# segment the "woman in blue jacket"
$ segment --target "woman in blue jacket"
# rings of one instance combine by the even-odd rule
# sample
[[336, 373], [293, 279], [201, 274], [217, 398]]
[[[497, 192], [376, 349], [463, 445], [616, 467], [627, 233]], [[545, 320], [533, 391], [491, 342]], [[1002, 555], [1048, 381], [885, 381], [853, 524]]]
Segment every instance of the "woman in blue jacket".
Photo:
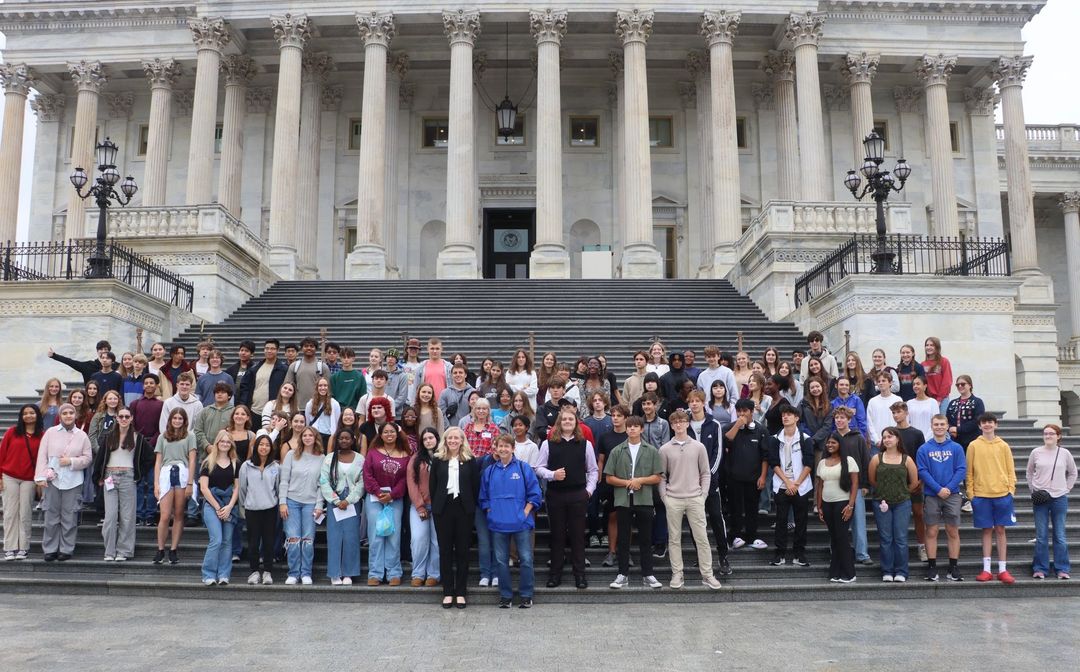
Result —
[[519, 608], [531, 608], [534, 591], [534, 576], [531, 532], [534, 526], [532, 511], [540, 506], [542, 499], [539, 483], [531, 467], [514, 456], [514, 439], [502, 433], [496, 440], [496, 460], [484, 470], [481, 476], [479, 504], [486, 515], [489, 528], [493, 538], [500, 595], [499, 608], [512, 607], [513, 590], [509, 565], [510, 539], [514, 540], [518, 553], [520, 569], [519, 595], [521, 600]]

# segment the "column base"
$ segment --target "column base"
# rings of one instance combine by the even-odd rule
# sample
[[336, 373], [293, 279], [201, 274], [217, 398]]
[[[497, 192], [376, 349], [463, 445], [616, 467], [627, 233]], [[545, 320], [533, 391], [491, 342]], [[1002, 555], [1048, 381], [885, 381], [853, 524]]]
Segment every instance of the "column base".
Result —
[[438, 255], [436, 274], [437, 279], [476, 279], [478, 275], [478, 267], [475, 249], [471, 244], [465, 243], [447, 244]]
[[1028, 305], [1033, 304], [1054, 304], [1054, 294], [1053, 281], [1051, 277], [1038, 270], [1022, 270], [1014, 273], [1013, 277], [1022, 280], [1023, 283], [1019, 289], [1017, 301], [1022, 304]]
[[623, 278], [634, 279], [664, 279], [664, 267], [663, 260], [657, 248], [650, 243], [633, 243], [625, 246], [623, 250], [621, 266]]
[[570, 261], [568, 253], [564, 245], [549, 243], [535, 246], [530, 256], [529, 267], [529, 277], [543, 279], [564, 279], [570, 277]]
[[295, 280], [300, 279], [300, 269], [298, 263], [297, 254], [296, 250], [290, 247], [272, 247], [268, 256], [268, 265], [274, 273], [284, 280]]
[[735, 267], [738, 262], [738, 257], [735, 243], [730, 243], [717, 246], [713, 252], [712, 274], [709, 277], [713, 279], [722, 279], [726, 278], [731, 270]]
[[370, 244], [361, 244], [356, 246], [346, 259], [345, 275], [346, 279], [353, 280], [359, 279], [374, 280], [382, 280], [387, 279], [386, 250], [381, 246]]

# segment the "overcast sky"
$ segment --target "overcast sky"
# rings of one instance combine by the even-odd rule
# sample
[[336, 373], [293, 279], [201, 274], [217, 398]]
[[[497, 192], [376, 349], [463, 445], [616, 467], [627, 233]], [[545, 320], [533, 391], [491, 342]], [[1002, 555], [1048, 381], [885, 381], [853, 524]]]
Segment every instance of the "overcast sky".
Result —
[[[1052, 124], [1069, 123], [1080, 124], [1080, 88], [1075, 68], [1077, 29], [1080, 24], [1080, 0], [1051, 0], [1021, 33], [1026, 42], [1025, 53], [1036, 56], [1024, 86], [1025, 119], [1028, 124]], [[21, 241], [27, 237], [30, 193], [36, 125], [36, 116], [28, 109], [26, 113], [26, 126], [23, 157], [18, 237]], [[0, 105], [0, 121], [3, 116], [3, 109]], [[1000, 105], [997, 115], [1000, 123]]]

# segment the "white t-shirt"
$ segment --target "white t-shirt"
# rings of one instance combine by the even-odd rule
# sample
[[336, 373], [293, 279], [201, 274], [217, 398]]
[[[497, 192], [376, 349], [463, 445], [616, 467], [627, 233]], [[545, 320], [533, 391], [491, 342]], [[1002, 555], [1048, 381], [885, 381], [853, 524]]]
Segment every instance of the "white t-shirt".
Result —
[[[795, 480], [801, 473], [804, 466], [812, 468], [813, 465], [802, 465], [802, 452], [799, 447], [800, 432], [796, 430], [792, 436], [788, 437], [783, 429], [776, 436], [780, 443], [780, 466], [791, 480]], [[812, 479], [808, 476], [800, 485], [798, 491], [798, 495], [805, 495], [813, 489]], [[780, 476], [774, 472], [772, 478], [774, 492], [778, 492], [784, 489], [784, 483]]]
[[532, 441], [528, 439], [524, 442], [515, 442], [515, 446], [514, 453], [516, 458], [526, 463], [531, 467], [535, 468], [538, 462], [540, 452], [538, 446]]

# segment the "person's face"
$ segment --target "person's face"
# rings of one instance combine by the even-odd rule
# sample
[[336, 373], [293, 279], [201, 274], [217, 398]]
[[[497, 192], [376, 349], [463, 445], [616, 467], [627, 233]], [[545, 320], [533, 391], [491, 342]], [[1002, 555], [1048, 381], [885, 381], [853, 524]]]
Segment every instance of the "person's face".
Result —
[[627, 425], [625, 429], [629, 442], [635, 444], [640, 443], [640, 438], [642, 433], [643, 427], [639, 425]]
[[880, 378], [877, 383], [877, 388], [882, 395], [886, 395], [887, 392], [891, 392], [891, 379], [885, 378]]
[[924, 344], [924, 350], [927, 356], [930, 357], [934, 356], [936, 352], [936, 346], [932, 341], [928, 340]]
[[777, 388], [775, 384], [771, 379], [767, 379], [763, 387], [764, 393], [771, 396], [777, 394]]
[[186, 420], [179, 414], [173, 414], [170, 419], [170, 423], [173, 428], [178, 429], [184, 426]]
[[662, 359], [663, 355], [663, 348], [658, 344], [654, 344], [650, 349], [650, 353], [655, 360]]
[[595, 359], [590, 359], [587, 364], [587, 371], [590, 376], [598, 376], [600, 371], [600, 366], [599, 361]]
[[921, 395], [926, 389], [926, 384], [920, 378], [916, 378], [912, 383], [913, 389], [917, 395]]
[[250, 417], [246, 409], [242, 407], [237, 407], [233, 413], [233, 421], [236, 426], [241, 427], [247, 422], [249, 421]]
[[900, 352], [900, 356], [901, 360], [904, 364], [909, 364], [912, 360], [914, 355], [914, 351], [910, 348], [905, 346], [901, 348]]
[[680, 370], [684, 367], [684, 363], [681, 357], [676, 357], [671, 360], [670, 368], [674, 370]]
[[319, 395], [327, 395], [329, 391], [329, 385], [328, 381], [324, 378], [320, 378], [317, 383], [316, 389]]
[[62, 424], [66, 427], [70, 427], [74, 424], [76, 417], [76, 413], [73, 409], [67, 408], [60, 412], [60, 417]]
[[406, 427], [411, 428], [415, 428], [418, 422], [418, 417], [416, 411], [409, 409], [411, 410], [406, 411], [402, 417], [402, 424]]
[[752, 377], [748, 382], [748, 386], [751, 392], [756, 392], [760, 390], [760, 383], [756, 377]]
[[764, 366], [760, 362], [756, 361], [752, 363], [751, 368], [752, 372], [764, 375], [765, 371]]
[[452, 360], [452, 364], [457, 365], [459, 364], [464, 366], [465, 362], [463, 356], [459, 354], [455, 354]]
[[704, 402], [696, 397], [689, 400], [688, 404], [691, 411], [695, 416], [702, 414], [704, 409]]
[[198, 351], [200, 360], [206, 360], [210, 352], [210, 348], [206, 347], [200, 347]]
[[814, 340], [808, 341], [808, 344], [811, 351], [815, 352], [819, 352], [822, 346], [822, 342], [819, 338]]
[[715, 354], [706, 354], [706, 362], [708, 367], [712, 368], [716, 368], [719, 364], [719, 353]]
[[651, 416], [655, 411], [655, 403], [650, 400], [642, 400], [642, 410], [645, 415]]
[[396, 442], [398, 433], [395, 425], [388, 423], [382, 427], [380, 434], [384, 443], [385, 444], [389, 445]]
[[850, 371], [854, 371], [856, 368], [856, 360], [853, 356], [849, 355], [845, 360], [846, 368]]
[[850, 392], [850, 382], [845, 378], [841, 378], [837, 380], [837, 390], [840, 395], [846, 397]]
[[299, 433], [306, 426], [306, 421], [303, 415], [298, 414], [294, 415], [291, 421], [291, 426], [294, 433]]
[[346, 407], [342, 412], [341, 417], [341, 423], [345, 425], [352, 425], [356, 423], [356, 415], [354, 410], [350, 407]]
[[165, 348], [159, 343], [155, 343], [151, 349], [151, 354], [155, 360], [159, 360], [163, 359], [165, 352]]
[[777, 356], [775, 352], [771, 350], [767, 350], [765, 354], [764, 358], [767, 363], [771, 364], [775, 364]]
[[979, 426], [982, 432], [987, 433], [991, 433], [995, 431], [997, 426], [997, 422], [987, 420], [979, 422]]
[[636, 355], [634, 358], [635, 367], [638, 369], [642, 369], [646, 367], [647, 363], [648, 363], [646, 357], [643, 355]]
[[418, 396], [421, 402], [427, 404], [431, 402], [433, 395], [433, 390], [426, 386], [420, 389]]
[[512, 396], [507, 389], [504, 388], [499, 395], [498, 401], [501, 407], [505, 407], [510, 405], [512, 401]]
[[561, 431], [565, 434], [573, 433], [577, 423], [576, 418], [570, 414], [564, 413], [560, 415], [559, 424]]
[[292, 347], [287, 347], [285, 351], [286, 358], [291, 361], [296, 359], [298, 353], [297, 349]]
[[70, 400], [71, 403], [76, 406], [81, 406], [85, 401], [85, 395], [81, 392], [76, 392], [71, 395]]
[[132, 367], [135, 374], [138, 375], [142, 373], [146, 369], [146, 364], [140, 360], [132, 360]]
[[880, 351], [875, 351], [872, 355], [872, 359], [875, 369], [882, 369], [885, 365], [885, 358], [884, 354]]
[[220, 454], [227, 455], [232, 447], [232, 441], [227, 437], [223, 437], [215, 443]]
[[442, 344], [429, 344], [428, 349], [429, 357], [433, 359], [437, 359], [441, 358], [442, 350]]
[[897, 409], [891, 411], [893, 419], [895, 424], [900, 425], [904, 425], [907, 421], [908, 415], [907, 411], [901, 409]]
[[107, 408], [111, 410], [115, 410], [120, 404], [120, 399], [118, 395], [114, 392], [108, 392], [105, 397], [105, 403]]
[[121, 359], [122, 365], [125, 369], [131, 368], [133, 365], [133, 355], [126, 353], [123, 354]]
[[793, 413], [782, 413], [781, 416], [782, 425], [789, 428], [793, 427], [797, 424], [798, 420], [798, 415]]
[[21, 414], [21, 418], [23, 423], [28, 426], [32, 424], [36, 424], [38, 416], [38, 414], [33, 407], [28, 407], [23, 410]]
[[486, 359], [482, 361], [481, 367], [481, 371], [486, 374], [490, 372], [492, 367], [492, 363], [490, 359]]
[[521, 412], [524, 408], [524, 400], [519, 396], [515, 396], [513, 399], [512, 406], [513, 410], [517, 412]]
[[502, 366], [496, 363], [493, 363], [489, 370], [491, 377], [497, 380], [501, 379], [503, 375], [503, 371]]
[[409, 357], [414, 358], [418, 356], [419, 350], [419, 346], [409, 345], [407, 348], [407, 352]]
[[174, 364], [179, 364], [186, 356], [186, 352], [182, 347], [172, 353], [172, 360]]
[[593, 411], [599, 413], [604, 411], [604, 400], [600, 397], [598, 395], [594, 395], [591, 403], [591, 407]]
[[[91, 398], [98, 398], [99, 392], [99, 388], [96, 382], [91, 381], [86, 387], [86, 394]], [[190, 388], [190, 382], [189, 384], [189, 390]]]
[[425, 432], [422, 443], [425, 448], [430, 452], [435, 450], [437, 447], [437, 440], [434, 434], [430, 432]]
[[750, 409], [738, 409], [736, 412], [737, 417], [743, 421], [748, 424], [752, 421], [753, 411]]
[[55, 381], [51, 381], [48, 386], [48, 391], [50, 395], [55, 396], [59, 394], [61, 389], [61, 384]]
[[316, 349], [315, 345], [311, 343], [306, 343], [302, 345], [302, 350], [305, 358], [309, 358], [314, 357]]
[[283, 383], [279, 389], [279, 393], [282, 398], [287, 400], [292, 398], [295, 393], [295, 387], [290, 383]]
[[516, 439], [520, 441], [524, 439], [528, 429], [525, 422], [516, 421], [512, 423], [512, 427], [513, 433]]
[[830, 438], [826, 442], [825, 446], [826, 454], [830, 456], [839, 454], [840, 448], [840, 444], [835, 439]]
[[721, 383], [714, 383], [711, 387], [711, 392], [713, 399], [726, 399], [726, 387]]
[[278, 353], [278, 346], [273, 343], [265, 343], [264, 346], [264, 357], [271, 360], [275, 359]]
[[681, 434], [686, 433], [687, 429], [689, 426], [689, 421], [686, 419], [679, 419], [671, 422], [671, 427], [673, 431], [677, 434]]
[[398, 358], [394, 355], [388, 355], [386, 358], [386, 365], [388, 369], [392, 370], [396, 368], [398, 363]]
[[246, 347], [240, 347], [238, 353], [239, 360], [243, 362], [247, 362], [251, 359], [253, 352]]
[[337, 361], [339, 352], [336, 348], [328, 348], [326, 351], [326, 357], [327, 361], [332, 363]]
[[696, 388], [693, 382], [689, 380], [684, 381], [680, 390], [680, 396], [685, 400], [691, 392]]
[[266, 459], [271, 453], [273, 449], [272, 442], [268, 441], [260, 441], [256, 449], [257, 453], [261, 458]]
[[970, 384], [963, 380], [961, 380], [956, 383], [956, 387], [961, 396], [964, 396], [970, 393]]
[[554, 356], [549, 353], [544, 356], [542, 362], [543, 366], [550, 369], [550, 368], [555, 366], [556, 361]]
[[342, 359], [343, 366], [346, 368], [352, 368], [355, 360], [355, 354], [350, 356], [343, 356]]
[[337, 435], [336, 444], [339, 450], [352, 450], [354, 443], [354, 439], [350, 432], [343, 432]]
[[229, 401], [230, 396], [227, 392], [223, 391], [215, 391], [214, 394], [215, 403], [219, 406], [225, 405]]
[[932, 431], [936, 438], [941, 438], [947, 434], [948, 428], [948, 421], [945, 419], [933, 419], [931, 426]]
[[222, 364], [222, 358], [219, 356], [214, 356], [209, 359], [209, 364], [211, 368], [220, 368]]
[[102, 368], [106, 367], [111, 366], [111, 363], [107, 351], [99, 353], [98, 358], [99, 363]]
[[613, 425], [616, 431], [625, 431], [625, 423], [626, 419], [625, 416], [618, 412], [613, 412], [611, 415]]
[[518, 352], [515, 358], [516, 364], [519, 369], [524, 368], [527, 362], [527, 357], [526, 353], [522, 352]]
[[647, 392], [657, 392], [658, 388], [658, 382], [649, 380], [645, 382], [643, 388]]
[[834, 422], [837, 429], [843, 431], [848, 429], [850, 425], [850, 418], [845, 415], [842, 414], [834, 416]]
[[684, 366], [689, 367], [693, 365], [696, 359], [695, 353], [692, 351], [684, 351]]
[[457, 432], [450, 432], [445, 438], [445, 444], [448, 450], [452, 454], [457, 454], [460, 450], [463, 444], [462, 436]]
[[819, 396], [823, 394], [823, 388], [819, 381], [812, 381], [808, 387], [808, 389], [810, 396], [815, 397]]
[[1049, 428], [1045, 428], [1043, 431], [1044, 444], [1049, 445], [1054, 445], [1058, 442], [1059, 438], [1057, 434], [1053, 429]]
[[372, 418], [376, 420], [380, 420], [384, 419], [386, 414], [384, 408], [380, 405], [375, 405], [370, 408], [370, 413]]
[[311, 448], [315, 443], [315, 435], [314, 431], [304, 431], [301, 436], [301, 441], [302, 445], [306, 448]]
[[565, 392], [565, 388], [561, 387], [552, 387], [547, 391], [551, 401], [556, 402], [563, 398]]
[[482, 404], [477, 404], [474, 409], [474, 413], [477, 420], [481, 422], [486, 422], [490, 414], [490, 409], [488, 405]]
[[793, 364], [797, 367], [801, 367], [801, 364], [804, 358], [804, 353], [793, 353], [792, 360]]
[[465, 377], [466, 375], [464, 370], [460, 368], [455, 368], [452, 372], [452, 379], [453, 383], [457, 386], [461, 386], [465, 381]]
[[605, 356], [601, 355], [597, 357], [598, 362], [601, 368], [601, 370], [606, 370], [607, 361]]
[[784, 376], [790, 376], [791, 372], [790, 364], [787, 362], [783, 362], [778, 365], [777, 370], [777, 374]]
[[369, 368], [373, 369], [378, 368], [382, 360], [381, 352], [377, 350], [372, 350], [369, 354]]
[[514, 454], [514, 447], [510, 442], [504, 441], [499, 441], [496, 445], [496, 454], [502, 462], [507, 463], [511, 460]]
[[808, 372], [812, 375], [820, 375], [822, 371], [822, 362], [818, 359], [811, 359], [808, 365]]

